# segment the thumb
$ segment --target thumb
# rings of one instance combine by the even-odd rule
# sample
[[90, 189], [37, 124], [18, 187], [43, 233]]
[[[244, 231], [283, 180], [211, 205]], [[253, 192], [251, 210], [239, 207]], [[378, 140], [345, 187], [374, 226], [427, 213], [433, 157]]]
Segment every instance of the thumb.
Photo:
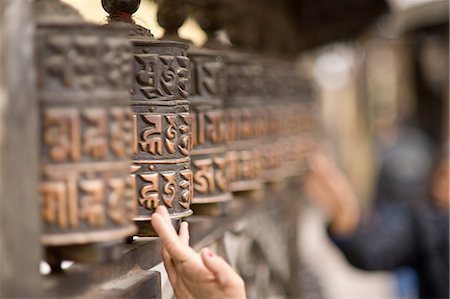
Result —
[[203, 262], [208, 269], [212, 272], [215, 278], [219, 284], [222, 288], [231, 287], [238, 285], [242, 280], [226, 261], [222, 258], [216, 255], [209, 249], [206, 248], [201, 251], [201, 255]]

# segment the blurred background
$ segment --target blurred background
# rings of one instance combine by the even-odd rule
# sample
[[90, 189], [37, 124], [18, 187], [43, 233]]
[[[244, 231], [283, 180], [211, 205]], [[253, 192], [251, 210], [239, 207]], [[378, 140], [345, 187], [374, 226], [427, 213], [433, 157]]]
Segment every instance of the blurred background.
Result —
[[[233, 30], [239, 28], [243, 31], [252, 29], [246, 23], [262, 24], [260, 30], [273, 39], [272, 43], [285, 48], [284, 55], [295, 56], [301, 76], [311, 79], [316, 89], [321, 119], [321, 133], [329, 143], [339, 164], [348, 177], [365, 212], [370, 213], [374, 206], [384, 201], [409, 200], [426, 184], [426, 173], [430, 170], [435, 150], [448, 140], [449, 51], [448, 47], [448, 22], [449, 6], [447, 0], [395, 0], [339, 1], [264, 1], [279, 9], [272, 10], [256, 1], [241, 3], [227, 1], [229, 9], [235, 9], [241, 13], [239, 22], [227, 31], [226, 39], [246, 50], [257, 50], [263, 45], [270, 51], [270, 44], [239, 37]], [[400, 284], [394, 274], [385, 272], [365, 272], [351, 267], [328, 239], [323, 228], [327, 217], [311, 204], [306, 203], [299, 221], [299, 238], [303, 261], [316, 276], [323, 296], [327, 298], [415, 298], [414, 277], [407, 278], [405, 287]], [[107, 16], [99, 0], [64, 0], [82, 13], [87, 20], [97, 24], [106, 24]], [[163, 30], [156, 21], [157, 1], [143, 1], [134, 18], [137, 23], [151, 29], [156, 38], [163, 36]], [[189, 18], [179, 30], [179, 36], [192, 40], [199, 47], [206, 41], [206, 35], [194, 19]], [[302, 37], [298, 40], [289, 38], [289, 34]], [[291, 28], [297, 32], [291, 33], [282, 28]], [[283, 32], [279, 37], [275, 32]]]

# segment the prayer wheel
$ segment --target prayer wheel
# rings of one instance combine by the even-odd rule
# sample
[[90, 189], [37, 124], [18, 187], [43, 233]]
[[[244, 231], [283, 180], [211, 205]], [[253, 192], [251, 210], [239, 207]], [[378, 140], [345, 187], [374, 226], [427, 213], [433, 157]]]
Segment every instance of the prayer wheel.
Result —
[[281, 161], [281, 165], [283, 176], [287, 179], [300, 176], [305, 172], [307, 164], [306, 159], [307, 154], [312, 151], [314, 144], [314, 135], [317, 129], [317, 124], [312, 122], [317, 113], [314, 108], [314, 103], [312, 100], [312, 93], [311, 84], [296, 71], [294, 61], [284, 60], [278, 60], [277, 63], [279, 67], [278, 73], [273, 71], [271, 73], [277, 76], [271, 79], [282, 83], [283, 88], [278, 90], [276, 97], [277, 101], [281, 104], [278, 114], [284, 116], [280, 121], [279, 143], [283, 148], [283, 158]]
[[34, 4], [37, 21], [36, 48], [40, 116], [41, 210], [43, 226], [42, 244], [49, 247], [67, 246], [107, 242], [118, 242], [135, 233], [136, 228], [132, 220], [136, 207], [133, 185], [129, 175], [129, 162], [131, 151], [131, 135], [132, 123], [129, 90], [131, 86], [132, 54], [126, 28], [118, 25], [105, 28], [85, 23], [78, 14], [69, 6], [57, 0], [36, 0]]
[[243, 53], [226, 45], [219, 39], [217, 34], [222, 27], [225, 19], [226, 10], [219, 2], [195, 1], [194, 16], [200, 26], [207, 34], [208, 38], [205, 47], [218, 50], [223, 60], [225, 67], [225, 92], [224, 96], [225, 118], [225, 142], [227, 146], [226, 158], [227, 162], [227, 174], [230, 184], [230, 191], [242, 198], [260, 198], [263, 191], [263, 185], [261, 163], [261, 154], [257, 139], [263, 134], [264, 124], [262, 119], [264, 108], [260, 106], [259, 100], [261, 96], [263, 70], [255, 56]]
[[125, 1], [119, 0], [102, 0], [103, 7], [109, 14], [109, 25], [118, 22], [128, 24], [129, 32], [134, 54], [131, 95], [131, 104], [133, 112], [133, 150], [131, 168], [131, 175], [135, 183], [137, 194], [137, 214], [133, 218], [139, 229], [137, 236], [151, 236], [156, 235], [150, 222], [152, 212], [159, 204], [167, 207], [172, 220], [176, 226], [182, 219], [192, 214], [190, 207], [193, 194], [193, 173], [190, 166], [190, 157], [192, 145], [191, 134], [192, 117], [189, 112], [190, 62], [186, 54], [188, 47], [185, 43], [174, 41], [156, 41], [149, 30], [134, 23], [131, 16], [139, 8], [140, 0]]
[[300, 127], [299, 123], [304, 115], [300, 115], [298, 107], [301, 101], [297, 101], [301, 96], [296, 88], [297, 84], [300, 82], [295, 70], [295, 65], [294, 61], [283, 60], [279, 59], [271, 59], [264, 62], [265, 67], [266, 91], [265, 96], [269, 106], [269, 110], [273, 112], [271, 122], [276, 124], [275, 130], [272, 130], [268, 136], [273, 142], [272, 149], [276, 156], [275, 163], [268, 168], [265, 168], [265, 178], [270, 182], [275, 182], [286, 181], [291, 177], [296, 176], [301, 172], [299, 162], [297, 141], [298, 141]]
[[[227, 168], [225, 136], [224, 102], [223, 104], [224, 90], [225, 70], [221, 52], [205, 48], [199, 48], [191, 44], [187, 54], [191, 61], [191, 72], [190, 104], [192, 119], [192, 139], [193, 149], [191, 155], [191, 165], [194, 175], [194, 196], [192, 200], [192, 208], [195, 214], [219, 215], [229, 212], [229, 204], [232, 197], [226, 172]], [[159, 23], [165, 30], [164, 39], [172, 39], [181, 40], [177, 33], [178, 28], [182, 25], [187, 17], [185, 3], [181, 0], [165, 0], [159, 2], [157, 19]]]
[[197, 211], [211, 210], [213, 205], [219, 206], [220, 202], [224, 214], [230, 208], [227, 204], [232, 198], [227, 172], [228, 163], [226, 158], [227, 148], [225, 142], [225, 135], [227, 128], [225, 125], [225, 115], [223, 99], [224, 91], [224, 66], [222, 58], [219, 52], [207, 49], [197, 49], [195, 48], [187, 52], [192, 62], [193, 71], [192, 90], [191, 100], [193, 111], [193, 137], [192, 166], [194, 173], [194, 196], [193, 203]]
[[265, 108], [260, 106], [260, 102], [262, 87], [262, 82], [263, 68], [253, 56], [237, 52], [232, 52], [225, 56], [227, 90], [227, 94], [225, 99], [226, 115], [226, 124], [227, 128], [226, 141], [229, 149], [227, 153], [229, 168], [230, 187], [233, 192], [254, 192], [259, 193], [263, 188], [261, 161], [261, 149], [259, 146], [259, 138], [262, 132], [263, 119], [261, 111]]

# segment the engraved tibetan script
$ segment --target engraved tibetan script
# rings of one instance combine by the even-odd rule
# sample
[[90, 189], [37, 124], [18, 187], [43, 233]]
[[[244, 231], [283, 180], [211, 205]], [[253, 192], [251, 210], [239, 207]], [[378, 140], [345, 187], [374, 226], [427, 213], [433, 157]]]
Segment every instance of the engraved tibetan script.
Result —
[[139, 188], [138, 193], [138, 202], [141, 207], [149, 210], [153, 210], [162, 203], [169, 208], [173, 208], [176, 198], [181, 195], [181, 199], [178, 203], [184, 208], [189, 208], [193, 192], [193, 175], [191, 170], [187, 169], [186, 170], [176, 171], [163, 171], [159, 173], [155, 172], [150, 173], [132, 174], [137, 180]]
[[163, 115], [159, 114], [149, 114], [137, 115], [134, 118], [134, 126], [137, 131], [137, 139], [135, 140], [134, 153], [136, 155], [140, 152], [155, 156], [163, 156], [167, 154], [169, 156], [178, 156], [187, 157], [190, 153], [192, 144], [191, 139], [191, 125], [192, 119], [190, 114], [186, 113], [181, 113], [179, 114], [167, 114]]
[[141, 99], [140, 94], [147, 99], [164, 99], [173, 97], [177, 98], [186, 99], [189, 93], [188, 87], [189, 73], [188, 69], [189, 65], [189, 58], [182, 56], [174, 56], [151, 54], [135, 54], [136, 83], [137, 83], [136, 89], [134, 93], [138, 95], [135, 99]]

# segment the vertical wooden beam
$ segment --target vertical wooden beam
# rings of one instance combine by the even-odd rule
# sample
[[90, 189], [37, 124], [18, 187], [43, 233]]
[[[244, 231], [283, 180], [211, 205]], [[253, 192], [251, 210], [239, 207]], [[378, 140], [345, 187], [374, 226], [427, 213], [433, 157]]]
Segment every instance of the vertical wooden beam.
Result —
[[0, 298], [22, 298], [39, 297], [40, 282], [39, 263], [41, 258], [38, 177], [38, 109], [34, 83], [35, 79], [34, 54], [34, 25], [32, 19], [32, 0], [0, 0], [0, 262]]

